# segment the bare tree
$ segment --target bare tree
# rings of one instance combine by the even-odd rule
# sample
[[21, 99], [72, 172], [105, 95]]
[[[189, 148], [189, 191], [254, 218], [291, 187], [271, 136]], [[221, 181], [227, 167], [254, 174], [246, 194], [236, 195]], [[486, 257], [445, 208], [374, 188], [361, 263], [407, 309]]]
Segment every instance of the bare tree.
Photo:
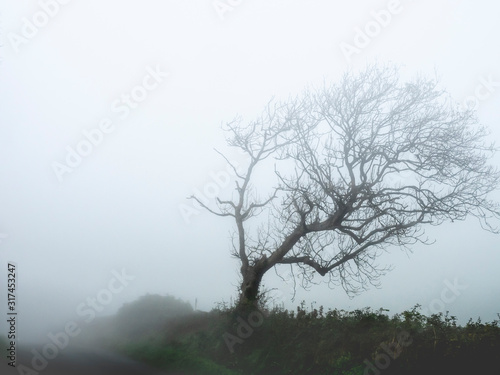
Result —
[[[309, 286], [316, 274], [326, 277], [330, 286], [341, 285], [349, 294], [376, 282], [385, 270], [377, 267], [375, 261], [381, 252], [394, 245], [405, 248], [418, 242], [429, 243], [423, 232], [423, 225], [438, 225], [446, 221], [463, 220], [470, 215], [478, 218], [483, 228], [497, 233], [491, 222], [500, 219], [500, 206], [487, 196], [499, 186], [500, 172], [487, 163], [497, 148], [486, 142], [487, 130], [479, 125], [473, 111], [460, 109], [444, 91], [438, 89], [436, 81], [420, 77], [406, 83], [400, 82], [397, 68], [370, 66], [359, 74], [346, 73], [338, 84], [324, 87], [280, 104], [270, 102], [258, 119], [244, 126], [239, 118], [226, 126], [228, 145], [239, 149], [249, 158], [244, 173], [222, 154], [234, 170], [236, 176], [236, 189], [231, 197], [216, 199], [216, 208], [211, 208], [195, 197], [197, 202], [215, 215], [232, 218], [236, 225], [232, 252], [241, 262], [241, 276], [240, 305], [254, 305], [258, 300], [261, 281], [267, 271], [280, 265], [290, 265], [305, 287]], [[276, 179], [275, 188], [260, 200], [257, 193], [258, 170], [270, 168]]]

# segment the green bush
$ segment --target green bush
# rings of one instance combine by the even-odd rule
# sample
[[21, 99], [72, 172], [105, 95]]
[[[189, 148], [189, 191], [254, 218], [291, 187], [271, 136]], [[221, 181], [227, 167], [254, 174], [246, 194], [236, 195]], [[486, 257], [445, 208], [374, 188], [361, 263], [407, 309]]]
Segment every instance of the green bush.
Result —
[[156, 294], [152, 295], [148, 294], [131, 303], [125, 304], [117, 313], [115, 320], [115, 328], [123, 337], [138, 339], [148, 334], [157, 332], [164, 329], [168, 322], [179, 317], [183, 317], [192, 314], [193, 310], [190, 304], [171, 296], [161, 296]]
[[[185, 372], [192, 374], [295, 375], [363, 375], [368, 366], [375, 366], [383, 355], [391, 362], [380, 372], [384, 375], [400, 374], [411, 375], [423, 374], [434, 375], [448, 373], [486, 373], [488, 367], [496, 367], [500, 360], [500, 332], [499, 321], [488, 323], [470, 321], [466, 326], [459, 326], [455, 317], [446, 314], [422, 315], [419, 304], [409, 310], [389, 317], [384, 309], [374, 310], [368, 308], [349, 311], [335, 309], [326, 311], [322, 307], [306, 309], [303, 302], [294, 312], [280, 308], [259, 311], [261, 318], [243, 338], [239, 337], [238, 330], [243, 322], [247, 322], [249, 311], [243, 312], [231, 307], [223, 306], [208, 313], [194, 314], [175, 320], [164, 314], [165, 308], [158, 309], [161, 300], [156, 297], [148, 297], [147, 303], [139, 302], [121, 310], [117, 317], [132, 316], [141, 313], [157, 319], [157, 324], [167, 320], [176, 326], [170, 328], [171, 340], [162, 340], [160, 336], [155, 340], [130, 340], [120, 347], [128, 354], [168, 370]], [[226, 337], [233, 337], [232, 352], [225, 341]], [[391, 348], [393, 357], [387, 357], [387, 348]], [[148, 305], [151, 311], [139, 310], [143, 308]]]

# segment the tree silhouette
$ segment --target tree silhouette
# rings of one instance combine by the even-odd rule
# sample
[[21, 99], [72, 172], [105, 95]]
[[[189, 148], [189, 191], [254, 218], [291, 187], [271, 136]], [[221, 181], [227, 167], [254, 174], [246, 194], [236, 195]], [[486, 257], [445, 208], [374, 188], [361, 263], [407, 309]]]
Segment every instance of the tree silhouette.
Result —
[[[232, 254], [241, 261], [240, 305], [254, 305], [258, 300], [261, 281], [267, 271], [280, 265], [293, 265], [294, 275], [299, 276], [303, 286], [309, 286], [315, 274], [326, 277], [330, 286], [340, 285], [351, 294], [377, 281], [385, 270], [377, 267], [375, 261], [382, 251], [392, 246], [407, 247], [418, 242], [429, 243], [423, 231], [424, 225], [438, 225], [446, 221], [463, 220], [470, 215], [478, 218], [483, 228], [495, 232], [492, 222], [500, 218], [500, 206], [489, 198], [489, 194], [499, 186], [500, 176], [499, 170], [487, 163], [497, 148], [485, 141], [489, 131], [479, 124], [473, 110], [461, 109], [445, 91], [439, 89], [436, 80], [419, 77], [407, 82], [401, 82], [397, 67], [372, 65], [358, 74], [346, 73], [338, 83], [298, 96], [283, 103], [270, 102], [257, 119], [244, 125], [239, 117], [225, 126], [227, 145], [238, 149], [247, 157], [247, 163], [243, 171], [221, 153], [236, 174], [236, 188], [231, 197], [216, 199], [215, 206], [209, 207], [196, 197], [191, 197], [214, 215], [232, 218], [236, 225]], [[257, 184], [258, 172], [274, 168], [275, 185], [262, 200]]]

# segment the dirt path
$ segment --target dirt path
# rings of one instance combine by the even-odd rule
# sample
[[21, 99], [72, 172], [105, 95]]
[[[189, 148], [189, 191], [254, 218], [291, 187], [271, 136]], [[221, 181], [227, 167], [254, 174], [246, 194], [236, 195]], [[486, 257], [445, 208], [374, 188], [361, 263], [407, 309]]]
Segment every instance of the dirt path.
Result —
[[[32, 347], [28, 346], [23, 348], [18, 348], [17, 359], [17, 367], [13, 368], [3, 363], [0, 373], [7, 375], [13, 374], [20, 375], [37, 375], [41, 374], [46, 375], [103, 375], [183, 375], [180, 373], [166, 373], [118, 354], [99, 350], [79, 348], [68, 348], [60, 352], [52, 359], [48, 360], [45, 368], [34, 369], [32, 362], [34, 355], [33, 350], [40, 352], [40, 348]], [[40, 362], [35, 362], [35, 366], [40, 364]]]

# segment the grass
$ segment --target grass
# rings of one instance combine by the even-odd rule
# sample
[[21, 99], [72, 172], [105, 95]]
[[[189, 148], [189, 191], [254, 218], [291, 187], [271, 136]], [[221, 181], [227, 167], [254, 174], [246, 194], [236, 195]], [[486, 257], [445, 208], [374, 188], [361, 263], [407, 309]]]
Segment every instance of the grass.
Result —
[[136, 359], [150, 364], [161, 369], [168, 371], [181, 371], [187, 375], [241, 375], [240, 372], [230, 370], [210, 360], [190, 351], [179, 345], [174, 345], [162, 346], [149, 342], [145, 342], [137, 344], [131, 344], [122, 348], [122, 351], [129, 356]]

